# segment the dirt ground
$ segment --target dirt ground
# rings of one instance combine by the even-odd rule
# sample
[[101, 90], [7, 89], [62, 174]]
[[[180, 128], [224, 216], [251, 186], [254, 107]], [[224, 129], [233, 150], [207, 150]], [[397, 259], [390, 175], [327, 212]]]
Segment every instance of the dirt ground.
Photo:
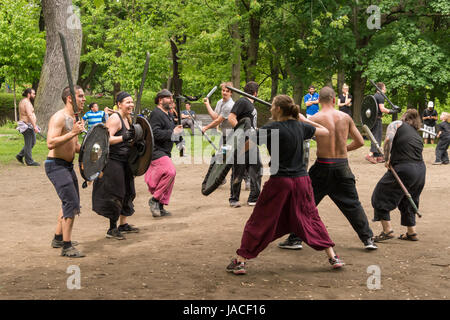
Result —
[[[244, 225], [253, 208], [246, 206], [236, 209], [228, 207], [229, 182], [207, 197], [201, 194], [200, 187], [208, 165], [177, 165], [177, 177], [169, 209], [174, 216], [158, 219], [152, 218], [148, 206], [149, 195], [142, 175], [136, 178], [137, 197], [135, 201], [136, 213], [128, 221], [142, 229], [140, 233], [127, 235], [127, 240], [119, 241], [105, 238], [109, 221], [91, 211], [91, 188], [81, 189], [82, 213], [75, 221], [73, 239], [80, 242], [79, 248], [88, 256], [81, 259], [71, 259], [60, 256], [60, 249], [50, 248], [60, 203], [43, 167], [27, 167], [16, 164], [0, 167], [0, 219], [3, 225], [0, 240], [0, 299], [191, 299], [195, 300], [210, 299], [390, 299], [450, 299], [450, 253], [449, 166], [433, 166], [434, 148], [425, 148], [424, 155], [427, 166], [427, 181], [421, 197], [420, 210], [424, 216], [416, 223], [420, 241], [414, 242], [393, 239], [380, 244], [378, 251], [366, 252], [348, 222], [328, 197], [319, 204], [319, 212], [336, 246], [336, 250], [346, 263], [344, 270], [332, 271], [324, 253], [315, 251], [305, 245], [302, 251], [280, 250], [276, 245], [281, 239], [274, 242], [255, 259], [248, 262], [248, 275], [236, 276], [226, 273], [225, 268], [239, 246]], [[356, 177], [359, 195], [375, 235], [381, 231], [381, 226], [371, 221], [373, 214], [370, 198], [376, 183], [386, 170], [383, 165], [372, 165], [362, 158], [369, 149], [365, 147], [350, 154], [350, 165]], [[70, 265], [80, 266], [81, 290], [69, 290], [66, 283], [71, 274], [65, 273]], [[367, 267], [377, 265], [380, 271], [381, 289], [369, 289]], [[400, 226], [400, 214], [396, 211], [391, 215], [396, 236], [406, 229]], [[247, 200], [248, 191], [242, 191], [241, 203]]]

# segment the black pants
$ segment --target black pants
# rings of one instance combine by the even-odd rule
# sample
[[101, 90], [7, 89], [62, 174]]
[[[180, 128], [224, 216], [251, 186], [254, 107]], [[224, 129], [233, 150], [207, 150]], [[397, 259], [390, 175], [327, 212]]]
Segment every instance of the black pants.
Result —
[[446, 137], [444, 138], [440, 138], [438, 144], [437, 144], [435, 153], [436, 155], [436, 162], [441, 162], [448, 163], [449, 161], [448, 152], [447, 150], [449, 146], [450, 141], [450, 137]]
[[[379, 146], [381, 147], [382, 138], [382, 134], [383, 130], [382, 121], [380, 117], [379, 119], [377, 119], [374, 126], [371, 130]], [[378, 152], [378, 150], [373, 142], [371, 144], [370, 152], [372, 152], [374, 157], [379, 157], [383, 155]]]
[[[381, 220], [390, 221], [390, 212], [398, 207], [401, 214], [401, 225], [406, 226], [416, 226], [415, 213], [413, 208], [391, 171], [389, 170], [384, 175], [377, 184], [372, 195], [372, 205], [374, 209], [374, 217], [373, 221], [379, 221]], [[423, 162], [411, 162], [407, 163], [396, 164], [393, 166], [398, 175], [408, 191], [417, 207], [419, 207], [419, 198], [425, 184], [426, 167]]]
[[249, 152], [246, 153], [245, 160], [245, 164], [233, 164], [233, 169], [231, 179], [231, 195], [229, 199], [230, 202], [235, 201], [239, 201], [242, 181], [244, 178], [247, 170], [250, 181], [250, 192], [248, 202], [256, 202], [258, 198], [261, 191], [262, 169], [262, 165], [260, 157], [259, 149], [255, 146], [257, 154], [256, 164], [250, 164], [249, 157]]
[[[344, 162], [331, 164], [325, 164], [317, 162], [310, 168], [309, 173], [312, 183], [314, 194], [315, 203], [317, 207], [326, 194], [330, 197], [347, 219], [362, 242], [373, 237], [373, 233], [369, 226], [368, 220], [364, 210], [360, 202], [356, 188], [355, 182], [355, 178], [349, 166], [347, 161]], [[290, 239], [293, 239], [291, 234]]]
[[34, 146], [36, 142], [36, 135], [33, 129], [28, 128], [27, 130], [22, 133], [24, 137], [24, 146], [20, 152], [19, 152], [18, 156], [23, 157], [25, 157], [25, 163], [29, 165], [33, 163], [34, 161], [32, 157], [32, 149]]
[[92, 195], [92, 208], [96, 213], [114, 221], [118, 220], [120, 215], [127, 216], [131, 216], [135, 211], [133, 201], [136, 195], [135, 189], [134, 176], [129, 166], [128, 162], [124, 162], [113, 159], [109, 159], [107, 164], [103, 172], [103, 176], [94, 180]]

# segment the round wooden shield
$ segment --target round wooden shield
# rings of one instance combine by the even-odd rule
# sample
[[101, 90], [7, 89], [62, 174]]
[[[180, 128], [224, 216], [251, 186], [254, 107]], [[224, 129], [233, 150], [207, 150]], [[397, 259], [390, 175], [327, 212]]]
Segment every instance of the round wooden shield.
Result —
[[239, 121], [235, 128], [234, 132], [227, 137], [227, 144], [221, 147], [223, 152], [213, 155], [209, 168], [202, 184], [201, 193], [206, 196], [210, 194], [220, 186], [232, 167], [237, 154], [238, 142], [241, 137], [238, 137], [245, 131], [251, 128], [251, 120], [248, 118], [244, 118]]
[[148, 121], [142, 116], [138, 116], [136, 119], [136, 123], [133, 125], [135, 130], [136, 136], [135, 140], [132, 145], [128, 161], [134, 176], [140, 176], [144, 174], [147, 170], [152, 160], [152, 156], [154, 143], [153, 135], [151, 127]]
[[378, 105], [374, 96], [372, 95], [368, 95], [370, 96], [365, 96], [362, 102], [360, 115], [361, 117], [361, 121], [363, 125], [367, 125], [371, 130], [375, 124], [378, 114]]
[[80, 149], [79, 158], [80, 175], [87, 181], [92, 181], [96, 179], [103, 170], [107, 163], [109, 151], [109, 132], [104, 123], [98, 123], [91, 128], [85, 136]]

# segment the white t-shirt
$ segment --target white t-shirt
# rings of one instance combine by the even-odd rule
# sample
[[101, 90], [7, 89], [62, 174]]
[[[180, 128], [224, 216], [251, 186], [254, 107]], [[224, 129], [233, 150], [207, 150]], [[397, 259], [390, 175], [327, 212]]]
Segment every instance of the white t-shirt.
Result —
[[225, 119], [219, 126], [220, 130], [225, 134], [225, 130], [228, 129], [232, 128], [231, 124], [227, 120], [230, 113], [234, 105], [234, 102], [231, 97], [227, 102], [224, 102], [223, 99], [219, 100], [216, 105], [214, 112], [221, 116]]

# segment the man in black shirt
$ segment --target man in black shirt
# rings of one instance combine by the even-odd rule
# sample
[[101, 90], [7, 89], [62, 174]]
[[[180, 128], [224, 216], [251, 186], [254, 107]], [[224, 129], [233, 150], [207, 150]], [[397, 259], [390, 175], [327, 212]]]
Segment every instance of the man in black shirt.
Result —
[[449, 164], [449, 159], [447, 150], [449, 146], [450, 140], [450, 116], [448, 112], [443, 112], [440, 118], [443, 122], [438, 125], [438, 135], [439, 141], [436, 147], [436, 159], [433, 164], [437, 165], [442, 164]]
[[[420, 116], [416, 109], [408, 109], [402, 117], [401, 121], [395, 121], [390, 124], [387, 129], [384, 147], [386, 166], [388, 169], [391, 164], [408, 191], [417, 207], [419, 207], [419, 198], [425, 184], [426, 167], [422, 158], [423, 144], [422, 138], [417, 131], [421, 126]], [[415, 212], [393, 174], [391, 170], [388, 170], [377, 184], [372, 196], [372, 205], [374, 209], [374, 221], [381, 221], [383, 230], [380, 235], [375, 237], [375, 242], [391, 239], [394, 237], [390, 221], [390, 212], [397, 207], [400, 211], [401, 215], [401, 225], [407, 226], [407, 232], [398, 238], [405, 240], [417, 241], [418, 240], [415, 228], [416, 223], [415, 218]]]
[[[374, 96], [375, 100], [377, 101], [378, 109], [377, 119], [371, 131], [379, 145], [381, 146], [383, 129], [382, 123], [382, 119], [383, 113], [390, 114], [396, 113], [401, 110], [391, 110], [384, 107], [385, 100], [382, 94], [377, 91]], [[373, 142], [370, 149], [370, 154], [366, 155], [365, 159], [373, 164], [385, 162], [383, 157], [382, 154], [378, 153], [376, 146]], [[386, 91], [386, 85], [382, 82], [378, 82], [377, 86], [384, 94]]]
[[[424, 129], [431, 132], [435, 133], [435, 128], [436, 122], [438, 119], [438, 114], [436, 110], [434, 109], [433, 102], [429, 100], [427, 109], [424, 110], [422, 120], [423, 118], [424, 125]], [[429, 142], [431, 139], [431, 144], [434, 144], [434, 136], [426, 132], [423, 132], [423, 136], [424, 142], [425, 143]]]
[[153, 217], [158, 217], [171, 215], [171, 213], [165, 210], [163, 206], [168, 205], [174, 184], [175, 180], [176, 172], [175, 168], [171, 159], [171, 152], [174, 142], [178, 141], [183, 131], [182, 125], [176, 126], [171, 111], [173, 100], [172, 94], [169, 90], [165, 89], [158, 93], [155, 99], [157, 106], [150, 116], [149, 122], [153, 131], [154, 143], [154, 148], [152, 156], [152, 162], [145, 175], [145, 182], [147, 183], [149, 191], [153, 196], [149, 201], [150, 209]]
[[[245, 164], [240, 164], [235, 161], [233, 165], [231, 193], [229, 201], [231, 207], [240, 207], [239, 199], [241, 188], [241, 184], [247, 168], [250, 179], [250, 192], [247, 204], [251, 206], [255, 205], [260, 193], [262, 173], [261, 175], [262, 166], [259, 151], [255, 146], [257, 154], [256, 164], [251, 163], [253, 159], [249, 160], [249, 154], [247, 151], [245, 158]], [[256, 111], [252, 100], [246, 97], [242, 97], [236, 101], [229, 115], [228, 120], [234, 129], [240, 120], [249, 117], [252, 129], [256, 129], [257, 122], [256, 119]], [[256, 97], [258, 92], [258, 84], [253, 81], [249, 81], [244, 88], [244, 92], [252, 95]]]

